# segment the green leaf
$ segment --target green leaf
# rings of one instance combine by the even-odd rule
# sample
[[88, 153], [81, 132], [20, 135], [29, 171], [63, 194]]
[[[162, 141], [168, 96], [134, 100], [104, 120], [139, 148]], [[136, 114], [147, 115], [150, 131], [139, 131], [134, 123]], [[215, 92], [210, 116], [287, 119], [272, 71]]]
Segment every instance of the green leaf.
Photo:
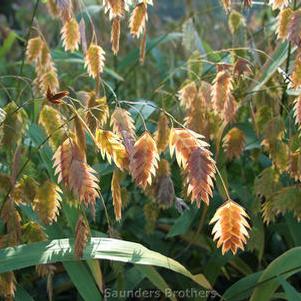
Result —
[[183, 234], [187, 232], [195, 218], [198, 212], [199, 211], [195, 208], [193, 207], [189, 209], [191, 210], [186, 210], [175, 222], [173, 226], [171, 228], [167, 235], [168, 238]]
[[[117, 239], [101, 238], [91, 238], [87, 245], [83, 255], [83, 260], [92, 259], [102, 259], [133, 263], [136, 264], [151, 265], [166, 268], [181, 274], [191, 279], [200, 285], [206, 288], [212, 287], [203, 274], [193, 275], [182, 265], [178, 262], [157, 252], [152, 251], [148, 249], [140, 244]], [[40, 264], [59, 262], [74, 261], [74, 249], [73, 245], [74, 241], [70, 239], [60, 239], [46, 242], [42, 242], [26, 245], [21, 245], [14, 248], [8, 248], [0, 250], [0, 273], [1, 273]]]
[[[164, 279], [157, 271], [154, 267], [150, 266], [144, 266], [143, 265], [135, 267], [143, 274], [158, 288], [164, 293], [168, 291], [171, 291], [171, 289], [168, 285]], [[174, 297], [170, 297], [171, 300], [176, 301], [176, 298]]]
[[257, 84], [254, 88], [253, 86], [251, 90], [253, 92], [259, 91], [263, 86], [286, 60], [288, 52], [288, 42], [284, 42], [278, 46], [271, 57], [268, 60], [265, 64], [262, 69], [262, 72]]
[[0, 58], [4, 57], [10, 50], [12, 47], [17, 37], [17, 35], [14, 31], [10, 31], [9, 35], [7, 37], [4, 41], [2, 46], [0, 48]]
[[292, 249], [291, 249], [280, 256], [270, 263], [268, 267], [264, 271], [258, 281], [257, 286], [254, 291], [251, 297], [250, 301], [260, 301], [264, 300], [267, 301], [271, 299], [274, 293], [279, 286], [279, 283], [277, 279], [278, 276], [281, 276], [285, 279], [298, 272], [301, 270], [301, 247], [297, 247]]
[[21, 286], [18, 285], [16, 286], [15, 301], [34, 301], [34, 299], [30, 296], [26, 290], [21, 287]]
[[252, 290], [256, 285], [257, 282], [262, 273], [263, 272], [258, 272], [253, 274], [252, 274], [245, 277], [236, 282], [230, 287], [227, 289], [223, 296], [223, 298], [227, 301], [236, 301], [247, 300], [251, 294]]
[[[98, 300], [102, 300], [102, 296], [98, 290], [94, 280], [89, 271], [84, 263], [85, 262], [68, 261], [64, 263], [64, 267], [66, 270], [71, 280], [84, 300], [89, 301]], [[86, 284], [87, 280], [90, 284], [88, 287]]]
[[288, 301], [301, 301], [301, 294], [290, 284], [282, 277], [278, 277], [278, 280], [279, 282], [282, 286], [284, 290]]

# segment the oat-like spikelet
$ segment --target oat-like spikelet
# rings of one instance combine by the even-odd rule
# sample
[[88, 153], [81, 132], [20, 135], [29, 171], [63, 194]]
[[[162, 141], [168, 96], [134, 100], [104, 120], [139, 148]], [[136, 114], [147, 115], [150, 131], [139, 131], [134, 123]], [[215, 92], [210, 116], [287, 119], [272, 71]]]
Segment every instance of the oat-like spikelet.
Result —
[[143, 65], [145, 61], [146, 49], [147, 36], [147, 32], [145, 28], [142, 39], [140, 40], [139, 51], [139, 61], [141, 65]]
[[231, 94], [226, 102], [225, 101], [224, 110], [222, 116], [223, 120], [227, 123], [230, 123], [235, 121], [236, 114], [238, 106], [238, 105], [232, 94]]
[[293, 112], [294, 111], [295, 124], [299, 127], [301, 126], [301, 95], [300, 95], [295, 99], [294, 104]]
[[56, 269], [55, 265], [51, 264], [41, 264], [37, 266], [36, 267], [36, 271], [39, 276], [40, 277], [47, 278], [47, 286], [48, 298], [49, 300], [53, 300], [53, 285], [52, 280], [55, 273]]
[[65, 23], [61, 30], [61, 34], [65, 51], [68, 51], [73, 52], [79, 48], [80, 38], [79, 26], [75, 18], [72, 18], [65, 22]]
[[136, 140], [135, 129], [135, 125], [133, 120], [129, 112], [125, 110], [120, 108], [116, 108], [112, 114], [110, 123], [113, 128], [114, 133], [118, 134], [123, 140], [123, 142], [128, 153], [129, 154], [131, 154], [134, 144]]
[[5, 301], [10, 301], [14, 300], [15, 293], [16, 289], [16, 280], [15, 276], [13, 272], [8, 272], [0, 274], [0, 297], [3, 297]]
[[132, 36], [139, 38], [139, 37], [143, 32], [144, 31], [146, 26], [146, 22], [148, 18], [147, 11], [147, 4], [143, 2], [138, 4], [137, 4], [131, 15], [129, 23], [130, 31]]
[[229, 12], [231, 9], [232, 0], [221, 0], [221, 1], [226, 12]]
[[39, 37], [34, 37], [36, 38], [29, 39], [26, 50], [26, 58], [30, 63], [34, 62], [38, 59], [40, 54], [41, 54], [43, 43], [42, 39]]
[[36, 223], [37, 222], [30, 221], [23, 225], [22, 226], [22, 238], [24, 242], [28, 243], [32, 243], [46, 240], [47, 238], [47, 236], [43, 230], [43, 229], [40, 224]]
[[273, 10], [279, 9], [281, 10], [289, 5], [290, 0], [269, 0], [269, 5], [271, 5]]
[[119, 17], [115, 17], [113, 20], [112, 24], [111, 35], [112, 50], [115, 55], [119, 52], [119, 48], [120, 32], [120, 19]]
[[71, 138], [67, 138], [59, 148], [58, 148], [53, 157], [54, 162], [55, 174], [58, 174], [58, 183], [63, 182], [65, 186], [71, 190], [86, 206], [91, 205], [93, 209], [93, 207], [98, 196], [99, 185], [98, 184], [99, 180], [95, 177], [96, 172], [87, 164], [85, 155], [75, 140]]
[[36, 212], [44, 224], [51, 224], [56, 221], [59, 214], [60, 205], [61, 199], [60, 193], [63, 193], [60, 189], [56, 184], [49, 181], [45, 181], [38, 189], [33, 202], [33, 207]]
[[172, 128], [170, 134], [169, 145], [171, 157], [175, 153], [178, 165], [185, 169], [188, 161], [193, 150], [200, 148], [207, 148], [208, 144], [202, 140], [203, 136], [196, 133], [190, 130], [178, 128]]
[[215, 167], [213, 159], [211, 157], [211, 153], [205, 148], [198, 148], [193, 150], [191, 154], [187, 163], [187, 167], [185, 168], [184, 172], [186, 176], [187, 188], [187, 194], [190, 198], [192, 202], [197, 202], [197, 206], [200, 207], [200, 200], [203, 200], [209, 206], [209, 196], [212, 197], [213, 181], [215, 174]]
[[301, 40], [301, 33], [300, 35], [301, 29], [301, 10], [296, 10], [291, 14], [290, 19], [288, 25], [288, 35], [287, 37], [289, 41], [298, 46], [300, 46]]
[[113, 173], [111, 184], [112, 197], [113, 203], [114, 208], [115, 218], [117, 221], [121, 220], [122, 214], [122, 204], [121, 189], [120, 185], [121, 179], [121, 174], [119, 170], [115, 169]]
[[47, 3], [47, 7], [49, 12], [51, 16], [55, 17], [59, 16], [59, 11], [58, 7], [56, 3], [56, 0], [48, 0]]
[[48, 136], [50, 137], [49, 140], [50, 144], [53, 149], [57, 149], [57, 148], [61, 143], [64, 140], [65, 136], [64, 122], [63, 117], [58, 110], [48, 105], [44, 105], [40, 113], [39, 120], [39, 122]]
[[289, 25], [291, 17], [292, 17], [293, 11], [291, 8], [288, 8], [281, 10], [278, 16], [278, 26], [276, 32], [279, 39], [283, 40], [287, 39], [289, 29]]
[[154, 193], [156, 200], [159, 204], [160, 206], [165, 207], [171, 207], [175, 198], [175, 193], [174, 186], [172, 180], [170, 176], [170, 166], [168, 161], [162, 158], [159, 162], [158, 167], [157, 176], [155, 180], [154, 187]]
[[87, 68], [89, 75], [93, 78], [95, 78], [99, 76], [99, 74], [103, 72], [104, 65], [105, 59], [105, 53], [103, 49], [99, 46], [95, 44], [91, 43], [85, 55], [85, 67]]
[[79, 259], [81, 259], [83, 255], [83, 252], [89, 238], [90, 233], [89, 228], [89, 227], [83, 216], [81, 215], [78, 219], [76, 226], [75, 233], [75, 244], [74, 248], [75, 252], [75, 256]]
[[165, 113], [161, 113], [159, 118], [157, 130], [154, 135], [157, 146], [157, 149], [159, 154], [165, 151], [169, 143], [169, 137], [170, 131], [169, 124], [169, 120]]
[[231, 250], [233, 254], [236, 254], [237, 250], [240, 249], [244, 250], [244, 245], [248, 237], [249, 237], [248, 230], [250, 226], [247, 220], [249, 218], [247, 214], [243, 208], [232, 200], [228, 200], [225, 204], [218, 208], [210, 222], [210, 224], [215, 223], [212, 232], [214, 236], [213, 240], [217, 241], [217, 246], [218, 248], [222, 246], [222, 254], [224, 254], [228, 251]]
[[155, 176], [157, 167], [158, 167], [158, 163], [159, 157], [157, 149], [156, 144], [150, 133], [146, 132], [136, 141], [134, 145], [133, 150], [130, 157], [130, 164], [129, 166], [130, 172], [137, 185], [144, 189], [145, 189], [147, 185], [151, 185], [152, 181], [152, 177]]
[[112, 160], [112, 158], [114, 162], [119, 169], [124, 170], [128, 165], [128, 155], [126, 151], [125, 146], [121, 143], [120, 138], [119, 136], [110, 131], [108, 131], [97, 129], [96, 131], [95, 138], [103, 159], [107, 158], [107, 159], [111, 165]]
[[11, 101], [4, 108], [5, 113], [5, 118], [2, 125], [1, 130], [2, 131], [0, 139], [1, 139], [1, 147], [10, 150], [14, 149], [14, 145], [19, 143], [23, 135], [26, 128], [27, 114], [23, 108], [18, 108], [15, 102]]
[[[290, 88], [295, 89], [299, 88], [301, 85], [301, 53], [299, 53], [296, 57], [293, 71], [291, 75], [291, 79]], [[301, 22], [301, 19], [300, 20]]]
[[289, 175], [296, 181], [300, 181], [301, 179], [301, 155], [300, 151], [298, 151], [290, 153], [288, 171]]
[[193, 203], [195, 200], [200, 207], [200, 200], [203, 200], [207, 204], [209, 204], [209, 196], [212, 196], [213, 180], [215, 176], [215, 163], [211, 156], [212, 155], [208, 149], [208, 144], [202, 140], [203, 136], [199, 135], [191, 130], [179, 129], [172, 129], [170, 136], [170, 147], [171, 157], [175, 151], [178, 165], [184, 169], [184, 173], [186, 177], [187, 189], [187, 193]]
[[243, 132], [238, 128], [234, 127], [227, 134], [223, 140], [223, 147], [225, 151], [226, 157], [230, 160], [234, 159], [235, 158], [239, 158], [244, 149], [245, 143], [245, 136]]
[[109, 15], [110, 19], [117, 18], [115, 17], [122, 18], [124, 15], [126, 10], [128, 10], [128, 8], [125, 0], [103, 0], [103, 2], [105, 9], [105, 13], [109, 12]]
[[224, 70], [217, 72], [215, 79], [214, 80], [214, 84], [212, 90], [212, 100], [214, 109], [216, 113], [220, 113], [222, 114], [224, 110], [225, 103], [227, 103], [231, 95], [231, 92], [233, 88], [233, 79], [231, 75], [228, 71]]
[[190, 108], [192, 103], [197, 96], [198, 91], [197, 88], [196, 83], [193, 81], [192, 81], [179, 90], [178, 95], [179, 101], [180, 99], [180, 104], [183, 108], [188, 109]]
[[56, 92], [59, 88], [59, 83], [56, 71], [56, 69], [49, 71], [42, 76], [40, 80], [40, 88], [42, 93], [45, 94], [46, 94], [48, 89], [49, 89], [53, 92]]
[[88, 126], [92, 133], [95, 133], [96, 128], [105, 125], [108, 119], [109, 115], [109, 110], [106, 97], [98, 98], [97, 99], [94, 91], [89, 93], [88, 94], [88, 98], [87, 105], [86, 105], [89, 110], [86, 114], [86, 122]]
[[63, 23], [69, 20], [71, 17], [73, 13], [73, 9], [72, 0], [56, 0], [56, 2], [60, 15], [60, 17]]
[[11, 196], [15, 203], [19, 205], [22, 204], [31, 204], [34, 199], [38, 187], [38, 183], [32, 178], [28, 176], [24, 176], [17, 182], [11, 194]]

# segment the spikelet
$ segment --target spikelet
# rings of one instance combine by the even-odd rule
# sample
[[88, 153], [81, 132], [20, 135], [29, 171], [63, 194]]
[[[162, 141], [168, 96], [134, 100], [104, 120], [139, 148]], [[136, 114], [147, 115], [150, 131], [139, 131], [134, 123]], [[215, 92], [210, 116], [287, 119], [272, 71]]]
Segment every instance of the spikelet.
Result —
[[112, 24], [111, 35], [112, 50], [115, 55], [119, 52], [119, 48], [120, 32], [120, 19], [119, 17], [115, 17], [113, 20]]
[[75, 193], [76, 196], [79, 197], [80, 201], [83, 201], [85, 205], [91, 205], [92, 209], [98, 196], [97, 190], [99, 189], [98, 180], [94, 174], [96, 173], [86, 162], [86, 158], [81, 150], [75, 140], [71, 138], [67, 138], [59, 148], [58, 148], [53, 157], [54, 162], [55, 174], [58, 174], [58, 182], [63, 182], [65, 186]]
[[169, 145], [171, 157], [175, 153], [178, 165], [184, 169], [185, 169], [190, 156], [193, 150], [200, 148], [204, 148], [208, 147], [208, 144], [202, 140], [200, 140], [204, 137], [190, 130], [177, 128], [172, 128], [170, 134]]
[[23, 108], [18, 109], [18, 107], [15, 102], [11, 101], [13, 102], [8, 103], [4, 108], [5, 113], [5, 118], [1, 127], [2, 133], [1, 142], [1, 146], [6, 149], [10, 150], [14, 149], [14, 145], [18, 144], [22, 138], [22, 137], [26, 128], [27, 114]]
[[24, 242], [28, 243], [32, 243], [46, 240], [47, 238], [47, 236], [40, 225], [38, 223], [31, 221], [28, 222], [22, 226], [22, 238]]
[[37, 37], [29, 39], [26, 50], [26, 59], [31, 63], [37, 61], [38, 58], [41, 52], [43, 43], [42, 39], [40, 37]]
[[240, 249], [244, 250], [244, 244], [246, 243], [246, 239], [249, 237], [248, 230], [250, 228], [249, 224], [247, 220], [248, 216], [244, 209], [232, 200], [228, 200], [225, 204], [218, 208], [210, 222], [210, 224], [216, 223], [215, 224], [212, 231], [214, 241], [217, 241], [217, 246], [218, 248], [222, 246], [222, 254], [224, 254], [228, 251], [231, 250], [233, 254], [236, 254], [237, 250]]
[[192, 131], [177, 128], [179, 129], [172, 129], [170, 136], [170, 147], [171, 157], [175, 151], [178, 165], [184, 169], [184, 173], [186, 177], [187, 189], [187, 194], [190, 198], [192, 202], [196, 201], [198, 206], [200, 206], [200, 200], [203, 200], [207, 204], [209, 204], [209, 196], [212, 196], [213, 180], [215, 176], [215, 164], [208, 149], [208, 144], [202, 140], [203, 136], [199, 135]]
[[39, 188], [37, 191], [35, 198], [33, 202], [33, 207], [36, 212], [44, 224], [51, 224], [56, 221], [59, 214], [60, 205], [61, 199], [60, 193], [63, 193], [60, 189], [56, 184], [49, 181], [45, 181]]
[[164, 159], [161, 159], [158, 165], [157, 178], [156, 176], [154, 187], [154, 192], [155, 198], [159, 205], [165, 208], [171, 207], [175, 198], [175, 192], [173, 183], [170, 176], [170, 166], [168, 161]]
[[273, 167], [269, 167], [265, 169], [264, 169], [255, 180], [254, 184], [254, 188], [256, 195], [263, 197], [266, 199], [270, 199], [271, 196], [276, 192], [281, 189], [282, 186], [280, 180], [280, 175]]
[[252, 74], [251, 63], [251, 62], [247, 60], [242, 58], [238, 58], [235, 63], [233, 70], [234, 75], [239, 76], [247, 75]]
[[294, 104], [293, 112], [294, 111], [295, 124], [299, 127], [301, 126], [301, 95], [300, 95], [295, 99]]
[[99, 74], [103, 72], [105, 57], [105, 53], [103, 49], [99, 46], [95, 44], [91, 43], [85, 55], [85, 66], [87, 69], [89, 75], [93, 78], [95, 78], [99, 76]]
[[88, 126], [92, 133], [95, 133], [95, 131], [97, 127], [101, 127], [106, 124], [107, 121], [109, 116], [109, 110], [106, 97], [105, 96], [101, 98], [96, 98], [95, 93], [96, 92], [89, 92], [88, 95], [87, 108], [89, 108], [85, 118]]
[[301, 53], [299, 53], [296, 57], [293, 71], [291, 75], [291, 81], [289, 86], [291, 87], [289, 88], [295, 89], [299, 88], [301, 85]]
[[0, 274], [0, 297], [3, 297], [5, 301], [10, 301], [14, 300], [15, 293], [16, 289], [16, 281], [15, 276], [13, 272], [8, 272]]
[[65, 133], [64, 122], [63, 117], [58, 110], [48, 105], [44, 105], [40, 113], [39, 119], [39, 123], [40, 123], [49, 138], [49, 140], [50, 144], [53, 149], [57, 149], [57, 148], [65, 138]]
[[53, 284], [52, 280], [56, 270], [56, 268], [54, 265], [50, 264], [41, 264], [37, 266], [36, 267], [36, 271], [39, 276], [40, 277], [47, 278], [47, 286], [48, 300], [53, 300]]
[[152, 234], [154, 231], [155, 230], [157, 221], [160, 213], [160, 209], [156, 203], [153, 202], [149, 202], [144, 205], [143, 209], [146, 222], [145, 227], [145, 232], [148, 234]]
[[48, 89], [49, 89], [53, 92], [56, 92], [59, 88], [59, 83], [58, 81], [56, 69], [52, 69], [54, 70], [50, 70], [43, 75], [42, 76], [40, 79], [40, 89], [43, 94], [46, 94]]
[[238, 106], [238, 105], [232, 94], [231, 94], [225, 103], [224, 108], [223, 114], [222, 115], [223, 119], [226, 123], [230, 123], [235, 121], [236, 114]]
[[147, 5], [143, 2], [138, 4], [137, 4], [134, 10], [132, 11], [129, 23], [129, 26], [131, 35], [137, 38], [142, 34], [145, 29], [146, 25], [146, 22], [148, 18], [147, 11]]
[[115, 217], [116, 221], [117, 221], [121, 220], [122, 214], [122, 206], [121, 189], [120, 185], [121, 179], [121, 174], [119, 170], [115, 169], [113, 173], [111, 184], [112, 197], [114, 209]]
[[301, 33], [300, 35], [301, 29], [301, 10], [295, 10], [290, 17], [290, 19], [288, 25], [288, 40], [299, 47], [301, 40]]
[[224, 109], [225, 103], [227, 103], [230, 97], [233, 86], [232, 82], [233, 80], [231, 75], [228, 71], [224, 70], [217, 72], [215, 79], [214, 80], [214, 84], [212, 90], [212, 99], [214, 110], [218, 113], [223, 113]]
[[139, 51], [139, 61], [141, 65], [143, 65], [145, 61], [146, 49], [147, 36], [147, 32], [145, 28], [142, 39], [140, 40]]
[[296, 181], [301, 181], [301, 155], [300, 151], [298, 151], [290, 153], [289, 162], [288, 172], [291, 177]]
[[197, 88], [196, 83], [193, 81], [185, 85], [178, 93], [178, 97], [180, 101], [180, 104], [183, 108], [188, 109], [190, 108], [192, 103], [197, 96], [198, 91]]
[[290, 0], [269, 0], [269, 5], [271, 5], [273, 10], [279, 9], [281, 10], [289, 5]]
[[65, 51], [69, 51], [73, 52], [79, 48], [80, 38], [79, 26], [75, 18], [70, 18], [72, 19], [67, 20], [61, 30], [61, 34]]
[[101, 152], [102, 157], [103, 159], [107, 158], [107, 159], [111, 165], [112, 160], [112, 158], [114, 162], [119, 169], [124, 170], [128, 165], [128, 155], [124, 146], [121, 142], [119, 136], [110, 131], [106, 131], [98, 129], [97, 128], [95, 138], [98, 147]]
[[56, 17], [59, 16], [59, 10], [55, 0], [48, 0], [47, 3], [47, 7], [49, 12], [52, 17]]
[[12, 198], [8, 198], [5, 202], [3, 206], [0, 218], [2, 219], [2, 221], [6, 227], [7, 232], [6, 247], [9, 246], [13, 247], [19, 244], [20, 244], [21, 238], [21, 217], [19, 213], [16, 208], [14, 200]]
[[211, 157], [211, 153], [205, 148], [198, 148], [193, 150], [189, 158], [185, 171], [187, 186], [187, 194], [190, 198], [192, 202], [197, 202], [197, 206], [200, 207], [200, 200], [203, 200], [209, 206], [209, 196], [212, 197], [213, 182], [215, 171], [215, 167], [213, 159]]
[[291, 8], [288, 8], [281, 10], [278, 16], [278, 26], [276, 31], [278, 39], [284, 40], [287, 39], [289, 29], [289, 25], [291, 17], [292, 17], [293, 11]]
[[73, 13], [73, 11], [72, 0], [56, 0], [56, 2], [60, 15], [60, 17], [63, 23], [64, 23], [70, 19]]
[[75, 243], [74, 250], [76, 258], [81, 259], [83, 256], [83, 252], [88, 240], [90, 233], [89, 228], [83, 216], [81, 215], [78, 219], [76, 226], [75, 233]]
[[157, 131], [156, 131], [154, 135], [157, 147], [158, 152], [159, 154], [165, 151], [168, 145], [169, 141], [170, 128], [169, 127], [169, 120], [165, 113], [161, 113], [159, 118]]
[[252, 5], [252, 0], [245, 0], [243, 1], [244, 7], [251, 7]]
[[109, 12], [109, 17], [110, 19], [117, 18], [115, 17], [121, 18], [124, 16], [125, 12], [128, 8], [125, 0], [103, 0], [103, 2], [105, 9], [105, 13]]
[[136, 141], [134, 145], [133, 150], [130, 157], [130, 164], [129, 166], [130, 172], [137, 185], [144, 189], [145, 189], [148, 184], [151, 185], [152, 181], [152, 176], [155, 176], [158, 165], [159, 156], [157, 150], [156, 144], [150, 133], [146, 132]]
[[243, 132], [238, 128], [234, 127], [227, 134], [223, 140], [223, 145], [226, 155], [226, 157], [230, 160], [236, 158], [234, 157], [239, 158], [244, 149], [245, 143], [245, 136]]
[[120, 108], [116, 108], [113, 113], [111, 117], [111, 121], [110, 123], [113, 128], [114, 133], [118, 134], [123, 140], [123, 142], [128, 153], [129, 154], [131, 154], [135, 141], [136, 141], [135, 128], [134, 122], [129, 112], [125, 110]]
[[223, 6], [226, 12], [229, 12], [231, 9], [232, 0], [221, 0]]
[[11, 196], [14, 201], [17, 205], [24, 204], [31, 204], [34, 199], [38, 186], [37, 182], [32, 178], [28, 176], [24, 176], [18, 181], [13, 190], [11, 194]]

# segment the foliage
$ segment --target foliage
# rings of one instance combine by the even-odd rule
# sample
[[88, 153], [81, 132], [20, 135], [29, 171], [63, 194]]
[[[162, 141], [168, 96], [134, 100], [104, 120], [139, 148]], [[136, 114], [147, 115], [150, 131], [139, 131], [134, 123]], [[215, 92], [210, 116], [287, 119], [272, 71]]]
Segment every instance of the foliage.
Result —
[[301, 104], [300, 88], [301, 84], [301, 10], [299, 1], [271, 0], [267, 3], [248, 0], [188, 1], [114, 0], [36, 0], [24, 1], [4, 1], [0, 22], [0, 36], [3, 41], [0, 50], [0, 300], [44, 300], [46, 291], [50, 300], [106, 300], [106, 289], [132, 291], [157, 289], [160, 293], [158, 298], [181, 299], [179, 295], [167, 295], [168, 291], [181, 291], [190, 288], [207, 294], [200, 299], [243, 300], [298, 300], [300, 293], [299, 257], [301, 208], [300, 204], [301, 156], [300, 144]]

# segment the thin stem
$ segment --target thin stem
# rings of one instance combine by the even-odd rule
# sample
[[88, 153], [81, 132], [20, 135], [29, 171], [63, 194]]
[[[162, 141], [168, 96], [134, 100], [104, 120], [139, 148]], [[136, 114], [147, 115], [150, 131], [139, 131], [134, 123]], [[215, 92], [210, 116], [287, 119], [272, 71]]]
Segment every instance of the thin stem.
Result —
[[215, 163], [215, 167], [218, 175], [221, 181], [223, 188], [225, 192], [227, 200], [226, 198], [226, 202], [227, 201], [231, 199], [227, 188], [225, 184], [224, 180], [217, 166], [216, 165]]
[[[23, 48], [22, 60], [19, 72], [19, 77], [21, 77], [23, 73], [23, 70], [25, 62], [25, 55], [27, 46], [34, 20], [36, 14], [40, 1], [41, 0], [36, 0], [35, 6], [34, 7], [32, 16], [29, 28], [27, 34], [24, 49]], [[20, 87], [20, 83], [18, 80], [17, 89], [18, 94], [17, 99], [19, 99], [20, 95], [20, 90], [19, 92]]]

